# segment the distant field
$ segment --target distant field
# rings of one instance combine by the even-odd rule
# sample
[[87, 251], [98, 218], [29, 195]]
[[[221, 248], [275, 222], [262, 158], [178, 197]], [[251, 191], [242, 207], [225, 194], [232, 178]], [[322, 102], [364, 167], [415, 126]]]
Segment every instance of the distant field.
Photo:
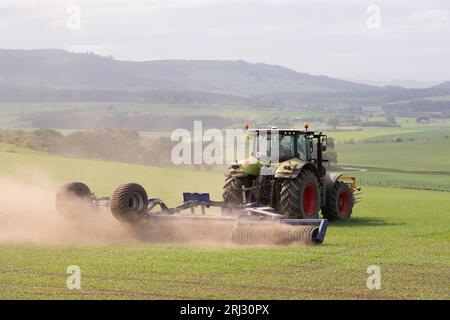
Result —
[[437, 190], [450, 191], [450, 173], [446, 174], [423, 174], [413, 173], [391, 172], [383, 171], [379, 170], [372, 170], [363, 172], [359, 171], [347, 171], [337, 170], [345, 173], [343, 174], [356, 177], [359, 185], [365, 186], [369, 185], [374, 186], [386, 186], [408, 188], [426, 189]]
[[[450, 135], [450, 129], [446, 129], [438, 132], [434, 131], [431, 135], [426, 132], [415, 133], [413, 134], [397, 135], [399, 137], [406, 138], [410, 136], [421, 137], [428, 139], [422, 142], [400, 142], [368, 143], [340, 144], [335, 147], [338, 154], [338, 161], [340, 165], [347, 165], [395, 169], [411, 171], [443, 171], [450, 172], [450, 164], [448, 160], [450, 157], [450, 139], [444, 137]], [[386, 139], [394, 139], [395, 135], [386, 135]], [[376, 138], [381, 139], [382, 135]]]
[[439, 96], [431, 97], [430, 99], [434, 101], [450, 101], [450, 95], [446, 95], [448, 96]]
[[[353, 171], [345, 173], [357, 177], [360, 183], [368, 185], [394, 186], [412, 188], [446, 190], [450, 190], [450, 165], [448, 161], [450, 157], [450, 140], [444, 137], [450, 135], [450, 128], [446, 126], [419, 126], [420, 129], [412, 130], [405, 128], [370, 128], [363, 131], [349, 132], [339, 132], [338, 137], [348, 141], [347, 136], [355, 140], [354, 144], [343, 144], [337, 139], [336, 149], [338, 156], [338, 165], [343, 166], [368, 168], [367, 172]], [[426, 139], [422, 142], [390, 142], [399, 138], [405, 141], [411, 138], [415, 139], [419, 138]], [[329, 135], [334, 137], [335, 132]]]
[[12, 144], [0, 143], [0, 151], [3, 155], [20, 153], [21, 155], [17, 156], [20, 157], [23, 155], [32, 154], [46, 156], [46, 154], [41, 152], [36, 151], [28, 148], [22, 147], [17, 146]]
[[[129, 245], [60, 245], [0, 242], [0, 298], [51, 298], [116, 299], [120, 298], [141, 299], [166, 299], [170, 298], [189, 299], [244, 299], [259, 298], [274, 299], [331, 298], [388, 299], [449, 299], [447, 279], [450, 272], [450, 251], [445, 248], [450, 240], [450, 198], [447, 193], [389, 188], [365, 187], [363, 201], [355, 207], [353, 222], [331, 224], [325, 245], [309, 247], [232, 247], [147, 244]], [[86, 181], [98, 194], [108, 194], [117, 183], [124, 181], [135, 181], [143, 184], [152, 195], [161, 196], [172, 204], [180, 203], [180, 193], [185, 190], [210, 192], [219, 199], [223, 175], [96, 161], [61, 158], [29, 152], [22, 153], [20, 148], [12, 149], [4, 145], [0, 149], [0, 176], [17, 174], [25, 166], [28, 170], [45, 171], [60, 183], [72, 180]], [[66, 267], [74, 263], [82, 268], [82, 287], [80, 291], [66, 289]], [[382, 290], [374, 291], [366, 289], [366, 268], [373, 264], [380, 266], [382, 273]]]
[[419, 139], [423, 139], [431, 141], [441, 141], [443, 138], [450, 137], [450, 126], [438, 125], [432, 126], [424, 126], [419, 128], [422, 130], [418, 130], [410, 131], [406, 130], [403, 132], [388, 131], [381, 135], [367, 137], [360, 142], [390, 142], [395, 140], [399, 138], [405, 141], [408, 139], [412, 139], [416, 140]]
[[56, 103], [10, 103], [0, 102], [0, 128], [23, 127], [29, 127], [30, 123], [27, 121], [23, 121], [19, 118], [37, 112], [42, 112], [55, 111], [61, 108], [71, 107], [74, 108], [85, 108], [89, 106], [95, 107], [95, 105], [88, 104], [86, 105], [80, 104]]
[[183, 116], [216, 116], [238, 118], [242, 118], [242, 123], [247, 119], [269, 119], [280, 114], [278, 109], [265, 108], [264, 111], [256, 107], [208, 105], [173, 105], [151, 104], [125, 103], [88, 102], [86, 103], [0, 103], [0, 127], [8, 128], [13, 127], [30, 127], [31, 123], [28, 121], [21, 120], [22, 117], [34, 113], [73, 109], [78, 110], [79, 115], [92, 116], [99, 116], [107, 114], [110, 108], [114, 108], [122, 112], [138, 112], [145, 115], [163, 115], [168, 116], [172, 115]]
[[328, 131], [324, 130], [324, 133], [336, 140], [337, 144], [340, 144], [346, 141], [350, 141], [352, 138], [355, 142], [359, 142], [366, 139], [378, 137], [386, 135], [392, 135], [410, 133], [416, 133], [424, 130], [420, 128], [412, 129], [414, 128], [408, 128], [396, 127], [392, 128], [372, 127], [368, 127], [361, 130], [354, 129], [347, 131]]
[[[277, 125], [273, 121], [284, 121], [288, 119], [299, 119], [294, 122], [293, 127], [303, 128], [303, 119], [314, 119], [318, 117], [325, 121], [335, 114], [327, 112], [306, 111], [302, 109], [242, 106], [222, 105], [189, 105], [167, 104], [125, 103], [108, 102], [44, 103], [2, 103], [0, 105], [0, 128], [31, 128], [31, 122], [28, 116], [43, 112], [52, 112], [64, 110], [76, 110], [76, 115], [81, 117], [96, 118], [105, 118], [113, 112], [118, 112], [126, 114], [133, 114], [150, 115], [155, 117], [162, 116], [211, 116], [231, 118], [237, 123], [248, 120], [251, 126], [261, 121], [269, 125]], [[314, 128], [314, 122], [311, 128], [317, 130], [322, 130], [330, 136], [336, 139], [337, 144], [352, 139], [356, 141], [388, 134], [394, 134], [413, 133], [436, 128], [436, 124], [417, 124], [415, 118], [397, 117], [396, 121], [401, 127], [386, 128], [382, 127], [339, 127], [340, 132], [334, 130], [323, 122], [316, 123], [319, 127]], [[361, 114], [360, 118], [364, 121], [384, 121], [385, 117], [368, 117]], [[62, 130], [68, 133], [76, 129]], [[168, 134], [164, 131], [163, 136]]]

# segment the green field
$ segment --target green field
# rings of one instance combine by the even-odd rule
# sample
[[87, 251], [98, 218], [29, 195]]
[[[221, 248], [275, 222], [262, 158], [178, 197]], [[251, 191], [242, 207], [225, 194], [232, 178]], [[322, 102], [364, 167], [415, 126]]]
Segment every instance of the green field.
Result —
[[344, 142], [352, 139], [356, 142], [359, 142], [369, 138], [380, 137], [380, 136], [410, 133], [414, 133], [424, 131], [420, 128], [402, 128], [404, 127], [397, 128], [397, 127], [385, 129], [385, 128], [368, 127], [363, 129], [359, 128], [347, 128], [347, 130], [335, 131], [329, 130], [331, 131], [323, 130], [327, 135], [335, 139], [338, 145]]
[[[450, 165], [448, 161], [450, 157], [450, 142], [448, 138], [450, 131], [449, 126], [424, 126], [419, 130], [410, 130], [406, 128], [376, 129], [370, 129], [362, 131], [349, 132], [349, 137], [353, 138], [355, 143], [340, 143], [337, 139], [336, 149], [338, 156], [338, 165], [344, 167], [364, 168], [364, 171], [352, 171], [345, 174], [356, 176], [361, 183], [378, 186], [395, 186], [409, 188], [444, 190], [450, 190]], [[342, 137], [346, 132], [339, 132]], [[395, 142], [398, 138], [402, 142]], [[334, 136], [335, 132], [329, 135]]]
[[174, 169], [101, 161], [66, 158], [54, 156], [4, 144], [0, 144], [0, 175], [14, 175], [23, 172], [38, 172], [46, 176], [53, 181], [65, 182], [75, 180], [86, 181], [94, 192], [100, 195], [109, 195], [114, 186], [122, 182], [131, 181], [140, 183], [146, 186], [147, 192], [154, 197], [163, 197], [169, 204], [174, 205], [180, 203], [182, 191], [206, 192], [212, 189], [214, 197], [219, 197], [221, 193], [220, 187], [224, 178], [223, 174], [216, 173], [196, 172], [193, 180], [193, 171]]
[[143, 115], [190, 116], [215, 116], [228, 117], [242, 119], [242, 123], [247, 119], [269, 119], [280, 114], [279, 110], [274, 108], [266, 108], [262, 110], [258, 107], [236, 106], [212, 105], [189, 105], [163, 104], [125, 103], [91, 102], [82, 103], [78, 102], [74, 103], [3, 103], [0, 103], [0, 128], [11, 128], [16, 127], [31, 128], [31, 122], [22, 118], [34, 113], [60, 111], [63, 110], [77, 110], [78, 115], [89, 117], [97, 117], [106, 115], [110, 112], [107, 108], [112, 107], [126, 113], [132, 113], [136, 112]]
[[[56, 243], [0, 240], [0, 298], [75, 299], [260, 299], [383, 299], [450, 299], [450, 193], [442, 190], [450, 190], [450, 154], [449, 125], [417, 124], [414, 118], [398, 118], [399, 128], [339, 128], [339, 132], [324, 127], [324, 132], [335, 139], [339, 165], [366, 169], [344, 172], [355, 177], [363, 189], [362, 202], [355, 207], [352, 221], [331, 223], [324, 246], [262, 247], [242, 247], [224, 243], [215, 244], [151, 243], [107, 243], [88, 244], [84, 241], [60, 241]], [[213, 199], [220, 199], [223, 176], [220, 172], [209, 172], [60, 157], [0, 143], [0, 178], [29, 177], [31, 185], [50, 182], [55, 187], [67, 181], [77, 180], [86, 182], [98, 196], [109, 195], [116, 184], [127, 181], [143, 184], [151, 197], [159, 197], [172, 206], [180, 203], [182, 191], [211, 192]], [[278, 110], [252, 108], [130, 104], [115, 104], [121, 111], [173, 115], [216, 115], [267, 121], [281, 114]], [[17, 120], [31, 112], [55, 110], [61, 104], [0, 104], [0, 127], [29, 127], [29, 122]], [[80, 265], [82, 272], [82, 290], [66, 289], [66, 268], [70, 265]], [[376, 264], [382, 271], [382, 290], [369, 290], [366, 286], [366, 267]], [[63, 107], [80, 109], [82, 113], [100, 115], [105, 112], [105, 103], [75, 103]], [[292, 111], [281, 116], [309, 117], [316, 114]], [[427, 138], [422, 142], [391, 142], [399, 138], [403, 141], [412, 138]], [[167, 132], [144, 132], [143, 136], [167, 136]], [[2, 209], [0, 200], [0, 221], [2, 221]], [[442, 191], [417, 190], [413, 189], [430, 189]]]
[[450, 191], [450, 174], [429, 174], [405, 172], [395, 172], [375, 170], [365, 171], [349, 171], [335, 170], [338, 171], [342, 171], [345, 175], [354, 176], [357, 178], [357, 183], [362, 185], [396, 187], [418, 189], [440, 190]]
[[[378, 168], [395, 169], [406, 171], [425, 172], [450, 172], [450, 164], [448, 160], [450, 157], [450, 140], [448, 137], [450, 133], [450, 129], [431, 131], [424, 131], [419, 133], [395, 135], [391, 134], [371, 138], [379, 140], [385, 139], [389, 141], [396, 138], [400, 138], [404, 139], [418, 137], [426, 139], [424, 142], [391, 142], [369, 143], [339, 144], [335, 147], [338, 154], [338, 161], [340, 165], [347, 165]], [[367, 142], [372, 139], [366, 139]]]
[[[39, 244], [4, 241], [0, 243], [0, 298], [72, 299], [171, 299], [250, 299], [255, 298], [278, 299], [383, 299], [449, 299], [450, 259], [450, 198], [448, 192], [440, 192], [364, 186], [364, 200], [355, 207], [353, 220], [345, 223], [331, 223], [325, 245], [301, 247], [238, 247], [225, 244], [221, 246], [174, 244], [109, 244], [97, 245], [75, 244]], [[108, 195], [116, 184], [125, 181], [135, 181], [144, 185], [151, 196], [160, 196], [172, 205], [179, 203], [182, 191], [210, 191], [217, 200], [220, 195], [223, 178], [221, 174], [122, 164], [109, 162], [56, 157], [3, 145], [0, 148], [0, 177], [11, 176], [30, 171], [43, 172], [57, 183], [73, 180], [84, 180], [97, 194]], [[79, 265], [82, 272], [82, 290], [70, 290], [66, 289], [67, 265]], [[369, 290], [366, 286], [366, 267], [376, 264], [382, 271], [381, 290]]]

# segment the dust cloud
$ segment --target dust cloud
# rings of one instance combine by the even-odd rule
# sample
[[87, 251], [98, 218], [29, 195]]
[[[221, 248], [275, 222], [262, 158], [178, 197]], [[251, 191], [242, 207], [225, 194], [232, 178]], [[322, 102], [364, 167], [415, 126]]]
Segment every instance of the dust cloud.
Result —
[[131, 233], [101, 210], [91, 210], [91, 212], [79, 212], [83, 218], [78, 221], [66, 220], [56, 212], [54, 201], [56, 193], [60, 186], [44, 174], [37, 172], [22, 172], [21, 174], [12, 176], [0, 176], [0, 241], [54, 243], [102, 243], [131, 242], [134, 238]]
[[[61, 185], [42, 172], [22, 170], [20, 174], [0, 176], [0, 242], [63, 244], [87, 244], [98, 245], [105, 244], [170, 243], [220, 247], [237, 246], [230, 241], [235, 219], [207, 219], [184, 219], [180, 216], [176, 217], [166, 216], [148, 219], [132, 225], [117, 221], [106, 207], [95, 208], [85, 203], [70, 203], [70, 207], [76, 215], [75, 219], [69, 219], [59, 214], [55, 207], [55, 197]], [[303, 229], [291, 226], [277, 227], [273, 230], [257, 230], [266, 236], [264, 243], [247, 243], [245, 246], [302, 245], [299, 236]], [[259, 239], [254, 228], [249, 231], [247, 226], [240, 226], [240, 236], [246, 237], [247, 233]]]
[[22, 173], [9, 176], [0, 176], [0, 241], [60, 244], [122, 244], [149, 242], [158, 243], [183, 243], [207, 245], [228, 245], [233, 224], [221, 222], [190, 222], [182, 220], [156, 221], [144, 222], [136, 226], [132, 226], [119, 222], [113, 217], [108, 208], [88, 208], [81, 204], [77, 210], [80, 219], [69, 220], [58, 213], [55, 207], [55, 196], [62, 183], [56, 182], [44, 173], [38, 172], [22, 171]]

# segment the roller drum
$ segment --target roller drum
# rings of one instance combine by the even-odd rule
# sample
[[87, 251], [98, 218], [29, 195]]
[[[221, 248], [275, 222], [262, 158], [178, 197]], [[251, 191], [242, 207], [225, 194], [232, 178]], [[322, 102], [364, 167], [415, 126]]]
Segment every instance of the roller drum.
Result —
[[315, 243], [314, 238], [318, 231], [318, 226], [290, 225], [279, 223], [271, 223], [269, 224], [265, 223], [261, 224], [255, 223], [243, 223], [239, 223], [235, 225], [232, 231], [231, 238], [232, 242], [238, 244], [247, 244], [251, 245], [258, 244], [265, 244], [284, 245], [294, 243], [313, 244]]

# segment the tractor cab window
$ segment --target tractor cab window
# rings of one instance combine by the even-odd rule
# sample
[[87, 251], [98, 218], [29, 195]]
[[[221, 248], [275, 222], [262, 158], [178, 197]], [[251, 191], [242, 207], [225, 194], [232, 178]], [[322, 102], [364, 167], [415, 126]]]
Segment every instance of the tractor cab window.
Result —
[[279, 161], [282, 162], [290, 159], [294, 157], [295, 157], [294, 138], [294, 136], [290, 135], [281, 135], [280, 137], [279, 152]]
[[306, 135], [299, 135], [297, 138], [297, 147], [298, 155], [299, 159], [303, 161], [307, 161], [308, 159], [308, 139], [304, 136]]
[[[280, 135], [275, 138], [270, 134], [260, 134], [258, 139], [257, 137], [254, 142], [252, 155], [258, 155], [262, 161], [282, 162], [295, 157], [295, 140], [293, 135]], [[272, 152], [272, 148], [278, 147], [278, 152]]]

